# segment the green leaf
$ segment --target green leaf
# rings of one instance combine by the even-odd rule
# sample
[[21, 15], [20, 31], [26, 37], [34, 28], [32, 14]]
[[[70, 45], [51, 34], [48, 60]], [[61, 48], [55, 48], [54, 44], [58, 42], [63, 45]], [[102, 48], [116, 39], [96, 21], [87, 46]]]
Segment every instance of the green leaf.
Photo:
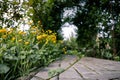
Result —
[[19, 57], [21, 58], [19, 59], [25, 59], [27, 57], [24, 55]]
[[7, 73], [10, 69], [7, 65], [3, 64], [0, 64], [0, 74], [2, 74]]
[[6, 49], [7, 47], [7, 45], [5, 44], [3, 44], [2, 48]]
[[65, 70], [62, 68], [57, 68], [59, 69], [49, 70], [48, 72], [48, 76], [51, 77], [56, 75], [59, 74]]
[[9, 49], [11, 50], [15, 50], [16, 48], [16, 46], [14, 46]]
[[32, 5], [33, 4], [33, 0], [29, 0], [29, 5]]
[[39, 49], [39, 48], [38, 44], [37, 44], [32, 47], [35, 49]]

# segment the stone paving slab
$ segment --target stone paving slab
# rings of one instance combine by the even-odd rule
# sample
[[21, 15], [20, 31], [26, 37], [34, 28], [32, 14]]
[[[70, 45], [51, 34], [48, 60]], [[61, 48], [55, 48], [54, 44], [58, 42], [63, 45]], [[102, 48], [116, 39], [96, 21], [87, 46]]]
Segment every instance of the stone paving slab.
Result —
[[[50, 70], [55, 70], [61, 68], [66, 69], [69, 65], [70, 67], [70, 64], [74, 62], [77, 58], [76, 56], [66, 55], [68, 56], [65, 56], [62, 60], [56, 61], [51, 64], [47, 67], [43, 68], [45, 69], [40, 70], [40, 72], [35, 75], [36, 76], [31, 79], [32, 80], [39, 80], [41, 79], [39, 78], [43, 78], [40, 80], [44, 79], [45, 79], [49, 78], [48, 73]], [[52, 78], [51, 80], [58, 80], [56, 78]], [[79, 77], [79, 76], [78, 75], [78, 77]]]
[[78, 59], [76, 56], [66, 55], [68, 56], [66, 56], [61, 60], [54, 62], [47, 67], [46, 67], [38, 72], [32, 79], [29, 80], [47, 80], [45, 79], [49, 78], [48, 73], [49, 70], [52, 70], [60, 68], [66, 69], [67, 67], [68, 69], [62, 73], [58, 76], [54, 77], [51, 79], [49, 80], [120, 80], [120, 62], [108, 60], [100, 59], [93, 58], [89, 57], [85, 57], [81, 59], [76, 63], [72, 66], [68, 68], [68, 66], [69, 66], [73, 63]]
[[[85, 74], [81, 74], [84, 75], [84, 78], [90, 80], [88, 79], [93, 80], [91, 79], [95, 80], [93, 79], [97, 80], [101, 79], [102, 80], [102, 79], [107, 80], [113, 79], [112, 80], [115, 78], [119, 78], [116, 80], [120, 80], [120, 62], [113, 61], [100, 59], [86, 57], [84, 58], [82, 58], [78, 63], [78, 65], [86, 65], [83, 67], [86, 67], [91, 70], [91, 71], [97, 73], [95, 74], [87, 74], [89, 73]], [[82, 73], [79, 69], [78, 67], [79, 72]]]
[[61, 74], [60, 74], [59, 78], [60, 76], [60, 80], [65, 79], [70, 79], [68, 80], [72, 79], [76, 79], [81, 80], [83, 79], [78, 75], [80, 74], [76, 73], [76, 71], [72, 68], [69, 69], [63, 73]]

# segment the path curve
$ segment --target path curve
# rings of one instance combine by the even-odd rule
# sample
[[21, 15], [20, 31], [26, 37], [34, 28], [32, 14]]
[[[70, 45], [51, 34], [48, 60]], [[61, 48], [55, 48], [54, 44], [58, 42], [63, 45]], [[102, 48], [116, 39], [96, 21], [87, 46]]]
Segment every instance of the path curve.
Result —
[[[68, 69], [62, 73], [58, 76], [56, 76], [49, 80], [120, 80], [120, 62], [108, 60], [100, 59], [89, 57], [85, 57], [81, 59], [76, 63]], [[54, 70], [52, 71], [59, 69], [65, 69], [69, 66], [77, 60], [75, 59], [79, 59], [75, 56], [67, 55], [61, 60], [55, 61], [55, 62], [51, 64], [47, 67], [46, 67], [41, 70], [32, 78], [29, 80], [45, 80], [49, 78], [48, 73], [49, 72], [51, 71], [49, 70]]]

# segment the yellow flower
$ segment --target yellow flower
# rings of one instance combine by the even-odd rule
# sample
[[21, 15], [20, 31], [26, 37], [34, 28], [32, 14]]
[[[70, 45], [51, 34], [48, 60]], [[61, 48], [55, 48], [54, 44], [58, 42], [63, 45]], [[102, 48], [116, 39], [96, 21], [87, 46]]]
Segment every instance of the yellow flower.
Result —
[[42, 31], [43, 32], [45, 32], [43, 28]]
[[8, 31], [5, 29], [0, 29], [0, 33], [6, 33]]
[[38, 24], [42, 25], [41, 24], [41, 21], [39, 19]]
[[22, 31], [17, 32], [22, 35], [26, 34], [26, 32]]
[[37, 34], [37, 32], [35, 31], [31, 31], [32, 34]]
[[53, 42], [54, 43], [56, 43], [55, 39]]
[[53, 43], [56, 43], [56, 36], [54, 35], [51, 36], [51, 41], [53, 41]]
[[8, 31], [8, 34], [11, 34], [12, 32], [13, 31]]
[[42, 38], [42, 36], [40, 34], [38, 37], [37, 35], [37, 40], [41, 40]]
[[50, 34], [53, 32], [50, 30], [45, 31]]
[[16, 40], [15, 39], [15, 37], [12, 37], [12, 41]]
[[49, 40], [54, 43], [56, 43], [56, 36], [54, 35], [50, 35], [46, 38]]
[[13, 31], [13, 28], [10, 28], [10, 31]]
[[22, 39], [21, 39], [19, 40], [18, 41], [18, 42], [22, 42]]
[[43, 34], [42, 37], [45, 38], [47, 37], [47, 34]]
[[33, 21], [31, 20], [27, 23], [30, 25], [32, 25]]
[[3, 39], [7, 38], [7, 35], [2, 35], [2, 37]]
[[35, 28], [37, 26], [32, 26], [32, 28]]
[[28, 40], [26, 43], [25, 41], [25, 45], [28, 45], [29, 44]]
[[30, 28], [32, 30], [36, 30], [35, 26], [34, 26]]
[[68, 53], [66, 51], [66, 47], [64, 48], [63, 49], [64, 54]]

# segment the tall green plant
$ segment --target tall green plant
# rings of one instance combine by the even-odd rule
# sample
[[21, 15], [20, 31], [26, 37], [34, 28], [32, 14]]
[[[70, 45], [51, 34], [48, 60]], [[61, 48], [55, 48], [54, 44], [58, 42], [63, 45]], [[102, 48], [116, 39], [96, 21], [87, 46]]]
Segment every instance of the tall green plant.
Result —
[[42, 26], [40, 23], [41, 26], [31, 26], [29, 30], [27, 31], [22, 31], [16, 28], [8, 28], [10, 29], [4, 28], [0, 29], [0, 79], [5, 80], [12, 80], [17, 78], [21, 76], [25, 76], [26, 75], [35, 69], [42, 66], [46, 66], [47, 65], [53, 61], [61, 55], [61, 50], [59, 50], [59, 46], [60, 47], [57, 43], [56, 36], [56, 34], [50, 30], [45, 31], [45, 30], [42, 29]]

